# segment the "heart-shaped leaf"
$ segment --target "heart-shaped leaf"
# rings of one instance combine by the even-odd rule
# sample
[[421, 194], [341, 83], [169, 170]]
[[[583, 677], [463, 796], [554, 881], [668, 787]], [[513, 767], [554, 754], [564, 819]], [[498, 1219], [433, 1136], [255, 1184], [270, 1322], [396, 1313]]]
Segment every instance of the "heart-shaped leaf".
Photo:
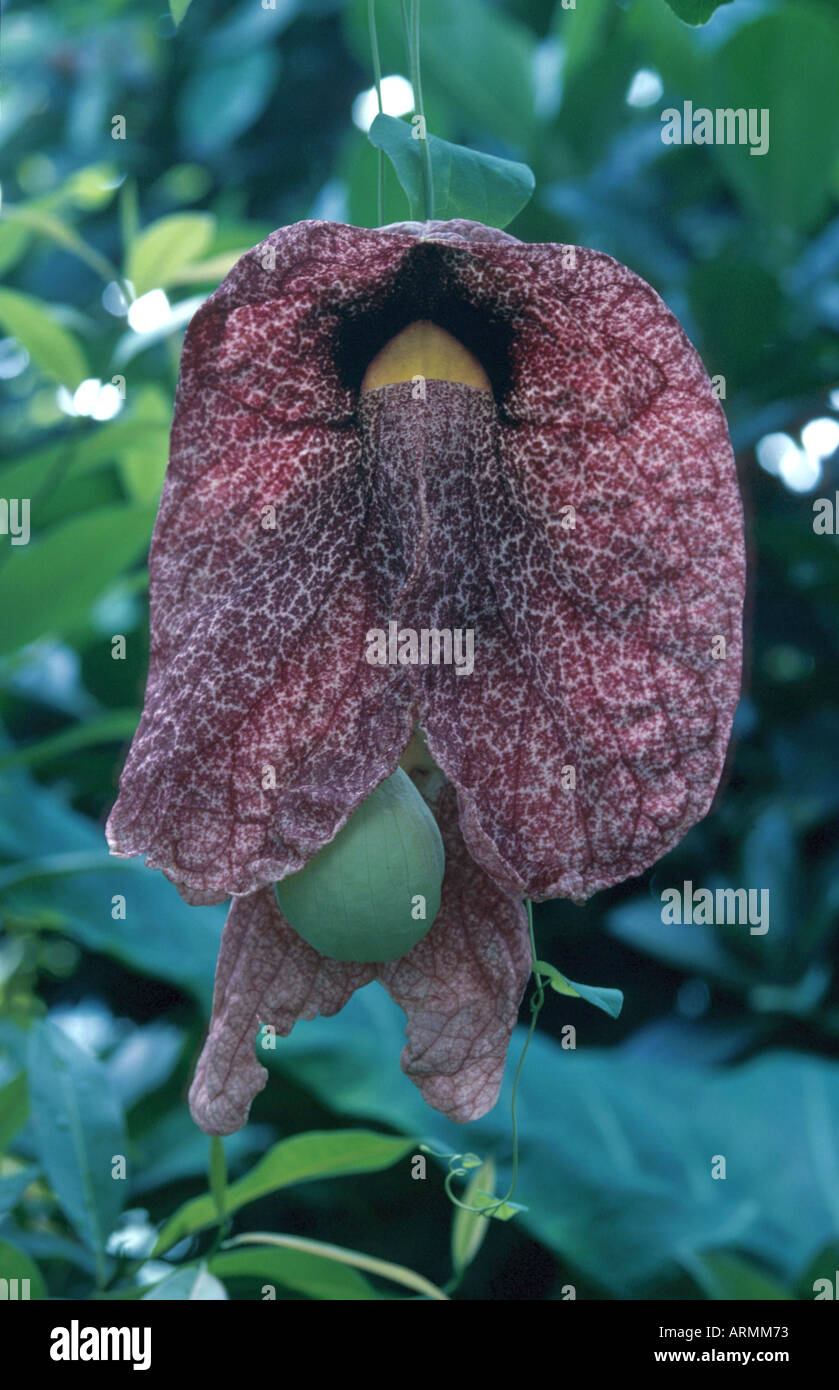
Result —
[[[465, 218], [478, 221], [487, 226], [504, 227], [521, 211], [532, 195], [535, 184], [534, 175], [527, 165], [478, 152], [431, 135], [427, 137], [431, 161], [435, 219]], [[380, 113], [374, 120], [368, 133], [371, 143], [387, 155], [409, 200], [412, 218], [419, 220], [423, 217], [423, 159], [422, 140], [415, 137], [419, 127]]]
[[688, 24], [695, 26], [706, 24], [721, 5], [732, 3], [732, 0], [666, 0], [670, 7], [678, 17]]

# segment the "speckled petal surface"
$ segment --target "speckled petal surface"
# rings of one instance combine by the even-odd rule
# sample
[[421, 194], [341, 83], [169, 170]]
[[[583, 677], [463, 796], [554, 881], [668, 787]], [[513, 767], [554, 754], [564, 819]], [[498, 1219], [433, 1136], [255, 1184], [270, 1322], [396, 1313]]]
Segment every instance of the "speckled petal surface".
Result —
[[265, 1085], [268, 1074], [255, 1055], [254, 1044], [260, 1023], [271, 1024], [280, 1038], [288, 1034], [297, 1020], [338, 1013], [354, 991], [377, 977], [406, 1014], [408, 1042], [401, 1058], [402, 1068], [421, 1091], [429, 1105], [461, 1123], [482, 1115], [496, 1103], [510, 1038], [531, 965], [526, 915], [523, 905], [495, 885], [469, 856], [458, 830], [455, 791], [448, 784], [429, 797], [446, 849], [446, 870], [440, 912], [428, 935], [401, 960], [379, 965], [340, 962], [321, 955], [304, 942], [284, 919], [271, 888], [235, 899], [230, 908], [217, 967], [212, 1020], [190, 1092], [190, 1108], [195, 1122], [209, 1134], [229, 1134], [244, 1125], [253, 1099]]
[[502, 891], [471, 858], [459, 833], [454, 790], [446, 785], [434, 810], [446, 850], [446, 869], [440, 913], [427, 936], [404, 958], [378, 967], [378, 978], [407, 1016], [407, 1040], [400, 1066], [418, 1087], [427, 1103], [457, 1122], [466, 1122], [483, 1116], [497, 1101], [511, 1035], [532, 964], [524, 904]]
[[265, 1085], [269, 1074], [255, 1056], [255, 1040], [260, 1023], [270, 1023], [280, 1037], [288, 1034], [297, 1020], [338, 1013], [355, 991], [374, 977], [372, 967], [335, 961], [319, 955], [298, 936], [281, 915], [272, 889], [264, 889], [232, 902], [224, 930], [216, 974], [212, 1021], [190, 1091], [190, 1110], [195, 1121], [207, 1134], [230, 1134], [245, 1125], [252, 1101]]
[[411, 733], [410, 690], [401, 673], [371, 667], [363, 660], [363, 634], [389, 607], [387, 556], [382, 567], [373, 551], [383, 524], [365, 472], [351, 394], [325, 366], [321, 303], [327, 281], [336, 294], [334, 260], [323, 261], [319, 275], [307, 260], [308, 237], [294, 228], [269, 240], [277, 253], [274, 270], [265, 271], [259, 249], [244, 259], [191, 322], [183, 353], [167, 477], [150, 553], [152, 645], [144, 714], [124, 770], [107, 834], [114, 854], [147, 853], [149, 866], [162, 868], [193, 903], [248, 893], [299, 868], [339, 829], [353, 809], [393, 770]]
[[[683, 837], [710, 806], [721, 772], [740, 681], [740, 620], [743, 580], [739, 502], [725, 429], [716, 408], [699, 418], [688, 442], [668, 419], [625, 430], [618, 446], [601, 424], [572, 431], [500, 424], [492, 395], [459, 383], [428, 381], [425, 399], [414, 401], [410, 382], [371, 391], [361, 404], [364, 439], [381, 460], [379, 478], [393, 524], [391, 543], [407, 560], [394, 614], [404, 628], [471, 629], [475, 635], [474, 670], [468, 676], [447, 665], [408, 666], [430, 752], [460, 793], [460, 821], [469, 851], [509, 891], [539, 898], [567, 896], [579, 899], [645, 870]], [[640, 480], [635, 465], [648, 447], [665, 460]], [[574, 528], [562, 526], [563, 508], [573, 509]], [[719, 637], [726, 643], [722, 660], [713, 655]]]
[[[434, 757], [458, 790], [461, 828], [471, 855], [509, 892], [580, 899], [648, 868], [706, 813], [718, 783], [739, 689], [744, 562], [741, 505], [724, 417], [696, 353], [657, 294], [625, 267], [597, 251], [527, 243], [469, 222], [402, 224], [374, 231], [311, 221], [275, 233], [241, 260], [191, 322], [184, 350], [167, 480], [152, 548], [152, 658], [145, 708], [108, 829], [115, 854], [147, 854], [194, 900], [250, 892], [306, 863], [394, 766], [419, 718]], [[412, 400], [409, 382], [358, 398], [364, 368], [395, 333], [420, 318], [438, 323], [481, 360], [493, 392], [429, 380], [427, 400]], [[475, 626], [475, 671], [458, 679], [450, 668], [369, 666], [363, 658], [365, 632], [394, 618], [415, 628]], [[264, 506], [276, 508], [276, 530], [263, 528]], [[264, 766], [273, 768], [276, 786], [263, 786]]]

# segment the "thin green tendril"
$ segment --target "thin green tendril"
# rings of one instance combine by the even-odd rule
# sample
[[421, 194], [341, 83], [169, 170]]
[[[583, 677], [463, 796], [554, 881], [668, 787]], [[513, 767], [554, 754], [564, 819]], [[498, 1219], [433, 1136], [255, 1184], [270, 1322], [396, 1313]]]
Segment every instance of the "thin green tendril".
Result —
[[[379, 115], [383, 114], [382, 92], [381, 87], [382, 81], [380, 60], [375, 17], [375, 0], [368, 0], [368, 22], [374, 79]], [[378, 225], [382, 226], [384, 222], [384, 150], [378, 149], [377, 188]]]
[[[512, 1198], [517, 1185], [519, 1160], [516, 1104], [518, 1087], [526, 1055], [536, 1027], [537, 1020], [545, 1001], [545, 988], [538, 966], [531, 900], [525, 899], [528, 922], [532, 974], [535, 980], [535, 988], [529, 1002], [531, 1021], [515, 1074], [511, 1096], [511, 1113], [513, 1156], [511, 1182], [506, 1194], [484, 1206], [477, 1207], [464, 1202], [455, 1195], [451, 1186], [453, 1179], [464, 1177], [481, 1162], [475, 1155], [440, 1153], [424, 1143], [419, 1146], [422, 1151], [434, 1157], [447, 1160], [449, 1164], [449, 1170], [444, 1181], [444, 1188], [451, 1202], [461, 1209], [489, 1218], [504, 1207]], [[471, 1160], [465, 1168], [462, 1161], [467, 1159]]]
[[431, 157], [425, 117], [422, 91], [420, 57], [420, 0], [411, 0], [410, 17], [408, 13], [407, 0], [401, 0], [401, 9], [404, 39], [409, 62], [414, 101], [415, 114], [420, 117], [420, 137], [422, 149], [422, 162], [423, 196], [425, 220], [432, 220], [434, 216], [434, 202]]

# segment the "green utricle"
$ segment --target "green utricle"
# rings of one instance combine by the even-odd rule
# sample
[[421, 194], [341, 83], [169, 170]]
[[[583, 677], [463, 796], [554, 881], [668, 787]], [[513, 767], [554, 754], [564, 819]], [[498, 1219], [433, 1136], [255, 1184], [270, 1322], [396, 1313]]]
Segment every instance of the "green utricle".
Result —
[[334, 839], [299, 872], [274, 885], [281, 912], [299, 935], [320, 953], [339, 960], [365, 962], [394, 960], [405, 954], [427, 934], [439, 910], [445, 860], [442, 839], [432, 813], [407, 774], [399, 768], [362, 803]]

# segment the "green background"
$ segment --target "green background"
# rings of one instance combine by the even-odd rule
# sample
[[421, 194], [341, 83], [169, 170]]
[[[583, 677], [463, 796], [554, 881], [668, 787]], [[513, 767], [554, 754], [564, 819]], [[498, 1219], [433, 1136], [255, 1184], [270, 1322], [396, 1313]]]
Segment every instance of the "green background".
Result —
[[[839, 629], [836, 537], [813, 533], [813, 498], [836, 495], [836, 457], [801, 491], [757, 465], [757, 441], [829, 416], [839, 378], [839, 24], [834, 3], [688, 0], [580, 0], [573, 10], [546, 0], [424, 0], [422, 53], [427, 118], [435, 136], [532, 167], [537, 192], [509, 229], [523, 239], [592, 245], [624, 261], [658, 288], [727, 390], [725, 404], [740, 469], [751, 551], [747, 675], [725, 787], [712, 814], [649, 874], [578, 907], [561, 901], [536, 908], [538, 952], [573, 978], [625, 991], [620, 1019], [551, 993], [521, 1082], [519, 1200], [528, 1208], [509, 1222], [455, 1223], [456, 1299], [639, 1298], [812, 1298], [814, 1280], [839, 1268], [839, 989], [835, 970], [839, 880]], [[210, 1144], [189, 1119], [185, 1094], [207, 1022], [223, 909], [188, 908], [161, 875], [107, 857], [102, 830], [142, 700], [148, 645], [146, 550], [163, 479], [182, 328], [239, 254], [278, 226], [314, 216], [376, 226], [376, 153], [349, 117], [354, 97], [371, 84], [365, 4], [192, 0], [178, 30], [162, 0], [65, 0], [9, 7], [4, 18], [4, 216], [0, 224], [0, 380], [5, 446], [0, 497], [31, 499], [32, 541], [16, 548], [0, 535], [0, 890], [0, 1277], [30, 1277], [33, 1297], [137, 1296], [158, 1281], [159, 1297], [257, 1298], [268, 1281], [283, 1299], [413, 1297], [411, 1287], [285, 1245], [213, 1250], [213, 1205], [181, 1206], [207, 1192]], [[237, 1193], [231, 1227], [329, 1241], [420, 1272], [439, 1286], [452, 1279], [452, 1212], [435, 1159], [424, 1181], [410, 1176], [418, 1141], [494, 1159], [502, 1191], [510, 1168], [509, 1094], [487, 1119], [463, 1131], [431, 1112], [397, 1068], [404, 1020], [374, 985], [335, 1018], [302, 1024], [279, 1048], [247, 1128], [224, 1143], [231, 1181], [260, 1166]], [[770, 888], [771, 930], [661, 926], [659, 893], [682, 883]], [[771, 146], [763, 158], [741, 146], [665, 147], [660, 138], [662, 108], [693, 105], [769, 108]], [[173, 313], [156, 332], [136, 333], [113, 309], [120, 279], [167, 292]], [[80, 381], [126, 379], [122, 410], [107, 421], [66, 413]], [[395, 4], [379, 1], [383, 72], [407, 74]], [[639, 68], [658, 73], [662, 91], [644, 106], [625, 100]], [[407, 200], [387, 169], [385, 222], [407, 216]], [[126, 896], [126, 920], [111, 919], [113, 895]], [[150, 1264], [155, 1231], [178, 1214]], [[113, 635], [126, 636], [126, 660], [112, 659]], [[562, 1049], [565, 1025], [577, 1028], [577, 1050]], [[725, 1180], [710, 1177], [715, 1154], [726, 1157]], [[124, 1155], [126, 1178], [111, 1176], [112, 1155]], [[114, 116], [125, 116], [125, 140], [111, 138]]]

